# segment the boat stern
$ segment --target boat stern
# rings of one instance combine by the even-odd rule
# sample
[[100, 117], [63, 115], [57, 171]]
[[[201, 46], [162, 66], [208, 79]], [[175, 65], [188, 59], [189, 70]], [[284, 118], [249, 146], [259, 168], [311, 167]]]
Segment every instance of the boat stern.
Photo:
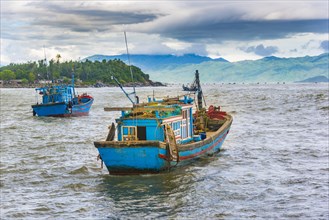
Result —
[[42, 116], [53, 116], [64, 115], [69, 113], [69, 111], [67, 108], [67, 107], [66, 103], [62, 102], [58, 103], [44, 104], [39, 104], [33, 105], [31, 106], [33, 110], [33, 115]]
[[108, 170], [110, 174], [131, 174], [154, 173], [158, 173], [163, 170], [167, 169], [170, 165], [166, 159], [160, 157], [159, 155], [166, 155], [166, 144], [162, 142], [156, 141], [100, 141], [98, 142], [94, 142], [95, 147], [98, 149], [100, 158], [104, 163]]

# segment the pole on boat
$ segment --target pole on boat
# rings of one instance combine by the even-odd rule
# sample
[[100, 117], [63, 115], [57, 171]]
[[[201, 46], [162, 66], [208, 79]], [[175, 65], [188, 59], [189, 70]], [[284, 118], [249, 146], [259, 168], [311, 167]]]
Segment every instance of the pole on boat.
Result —
[[197, 86], [197, 90], [198, 94], [197, 93], [198, 109], [201, 110], [202, 108], [202, 99], [203, 95], [202, 90], [200, 85], [199, 74], [198, 70], [196, 70], [195, 77], [195, 81]]
[[[139, 99], [137, 95], [136, 97], [135, 85], [133, 77], [133, 74], [130, 62], [129, 52], [128, 47], [127, 41], [126, 32], [124, 31], [125, 40], [127, 53], [129, 66], [131, 75], [131, 77], [133, 84], [133, 92], [131, 93], [127, 93], [124, 89], [120, 82], [117, 79], [117, 78], [112, 75], [111, 74], [111, 79], [114, 80], [124, 93], [128, 99], [132, 102], [133, 106], [134, 106], [139, 103]], [[134, 95], [134, 99], [133, 101], [130, 95]]]
[[[128, 94], [124, 89], [119, 81], [112, 75], [111, 78], [112, 80], [116, 80], [115, 81], [124, 93], [128, 99], [132, 102], [133, 105], [136, 104], [130, 97], [129, 95], [131, 94], [135, 94], [133, 93]], [[136, 96], [135, 97], [136, 99]]]
[[201, 130], [206, 131], [205, 128], [206, 128], [205, 123], [205, 108], [204, 110], [202, 104], [203, 100], [203, 96], [202, 89], [200, 83], [199, 74], [198, 70], [196, 70], [195, 75], [195, 82], [197, 89], [197, 93], [198, 111], [201, 113], [198, 117], [200, 121], [200, 126]]
[[73, 91], [72, 98], [75, 97], [75, 93], [74, 82], [74, 73], [73, 71], [72, 76], [71, 82]]
[[45, 46], [43, 45], [45, 60], [46, 70], [47, 80], [49, 80], [49, 75], [48, 70], [47, 59], [46, 55]]
[[133, 85], [133, 93], [131, 94], [134, 94], [135, 102], [134, 100], [133, 104], [138, 104], [138, 99], [136, 95], [135, 86], [134, 77], [133, 79], [133, 74], [130, 61], [130, 57], [128, 47], [126, 33], [124, 30], [124, 34], [125, 40], [126, 48], [128, 59], [129, 67], [130, 69], [131, 77]]

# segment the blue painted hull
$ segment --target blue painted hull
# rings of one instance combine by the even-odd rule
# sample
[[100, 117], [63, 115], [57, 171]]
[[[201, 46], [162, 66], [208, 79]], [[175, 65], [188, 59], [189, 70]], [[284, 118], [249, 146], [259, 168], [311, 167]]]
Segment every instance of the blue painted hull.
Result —
[[172, 159], [169, 155], [168, 143], [156, 141], [130, 141], [126, 142], [120, 141], [106, 141], [94, 142], [95, 146], [98, 150], [101, 158], [108, 170], [110, 174], [120, 174], [143, 173], [158, 173], [162, 171], [169, 170], [173, 167], [184, 165], [192, 163], [196, 159], [205, 156], [213, 154], [219, 151], [229, 131], [233, 119], [230, 116], [229, 118], [220, 129], [216, 131], [213, 135], [201, 141], [186, 144], [178, 145], [178, 159]]
[[85, 102], [83, 102], [79, 104], [74, 105], [70, 108], [68, 104], [69, 103], [62, 102], [56, 103], [42, 104], [32, 105], [33, 113], [34, 115], [41, 116], [64, 117], [77, 116], [81, 116], [88, 115], [94, 100], [93, 97]]
[[[107, 168], [111, 174], [118, 174], [141, 173], [155, 173], [159, 172], [169, 166], [169, 163], [165, 160], [159, 157], [159, 153], [165, 153], [165, 149], [161, 149], [161, 143], [157, 142], [144, 143], [134, 146], [129, 146], [128, 143], [124, 146], [118, 147], [116, 142], [112, 142], [96, 145], [99, 146], [104, 145], [98, 148], [101, 159], [103, 160]], [[163, 147], [165, 148], [165, 144]]]

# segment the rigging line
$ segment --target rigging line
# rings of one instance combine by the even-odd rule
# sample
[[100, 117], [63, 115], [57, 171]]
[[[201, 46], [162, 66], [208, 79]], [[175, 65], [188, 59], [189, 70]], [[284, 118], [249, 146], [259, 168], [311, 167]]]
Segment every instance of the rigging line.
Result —
[[[206, 108], [207, 106], [206, 102], [203, 92], [202, 93], [202, 98], [205, 105]], [[200, 89], [202, 92], [202, 89], [200, 84]]]
[[135, 85], [134, 81], [133, 74], [130, 61], [130, 57], [128, 47], [126, 33], [124, 30], [125, 41], [127, 54], [129, 66], [131, 75], [131, 77], [133, 85], [133, 93], [135, 97], [135, 104], [137, 104], [137, 100], [136, 96]]
[[195, 103], [196, 97], [196, 93], [194, 93], [194, 101], [193, 101], [195, 105], [196, 111], [198, 111], [198, 107], [196, 101]]
[[[133, 88], [134, 100], [133, 105], [139, 104], [138, 103], [138, 102], [135, 89], [135, 85], [133, 75], [132, 69], [130, 61], [130, 55], [129, 53], [127, 39], [126, 32], [124, 31], [125, 42], [126, 46], [127, 55], [128, 59], [129, 67], [131, 75], [132, 82], [133, 84]], [[133, 121], [134, 121], [134, 123], [136, 127], [136, 134], [137, 132], [137, 114], [136, 114]]]
[[202, 94], [203, 99], [205, 106], [206, 108], [207, 106], [206, 101], [204, 96], [202, 92]]

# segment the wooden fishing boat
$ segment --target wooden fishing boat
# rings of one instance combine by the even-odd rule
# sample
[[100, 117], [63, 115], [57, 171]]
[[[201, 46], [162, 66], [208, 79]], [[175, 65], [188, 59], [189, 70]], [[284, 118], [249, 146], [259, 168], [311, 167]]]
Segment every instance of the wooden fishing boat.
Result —
[[194, 80], [192, 84], [190, 86], [189, 83], [185, 86], [183, 83], [182, 87], [183, 91], [193, 92], [197, 92], [199, 88], [197, 83], [198, 83], [196, 78], [194, 78]]
[[202, 107], [202, 92], [199, 80], [199, 74], [196, 70], [196, 83], [198, 87], [197, 95], [198, 99], [198, 106], [197, 111], [193, 114], [194, 100], [186, 95], [181, 98], [179, 97], [157, 100], [153, 98], [149, 98], [147, 103], [138, 104], [133, 102], [133, 107], [124, 108], [108, 107], [103, 110], [108, 111], [121, 111], [121, 117], [116, 119], [116, 124], [111, 124], [107, 138], [103, 141], [97, 141], [93, 143], [98, 150], [100, 158], [107, 168], [110, 174], [124, 174], [157, 173], [172, 169], [173, 167], [185, 165], [192, 162], [197, 158], [204, 156], [213, 154], [219, 151], [229, 131], [233, 120], [231, 116], [225, 112], [221, 111], [219, 107], [210, 106], [207, 110]]
[[60, 117], [81, 116], [88, 115], [94, 100], [94, 98], [86, 93], [81, 94], [83, 95], [78, 95], [75, 93], [74, 82], [74, 77], [72, 77], [72, 85], [57, 85], [47, 86], [35, 89], [37, 93], [42, 96], [42, 100], [39, 104], [39, 100], [35, 105], [32, 105], [33, 113], [34, 116], [47, 116]]
[[187, 84], [186, 87], [183, 83], [182, 87], [183, 91], [186, 91], [195, 92], [199, 89], [194, 85], [193, 84], [191, 85]]

